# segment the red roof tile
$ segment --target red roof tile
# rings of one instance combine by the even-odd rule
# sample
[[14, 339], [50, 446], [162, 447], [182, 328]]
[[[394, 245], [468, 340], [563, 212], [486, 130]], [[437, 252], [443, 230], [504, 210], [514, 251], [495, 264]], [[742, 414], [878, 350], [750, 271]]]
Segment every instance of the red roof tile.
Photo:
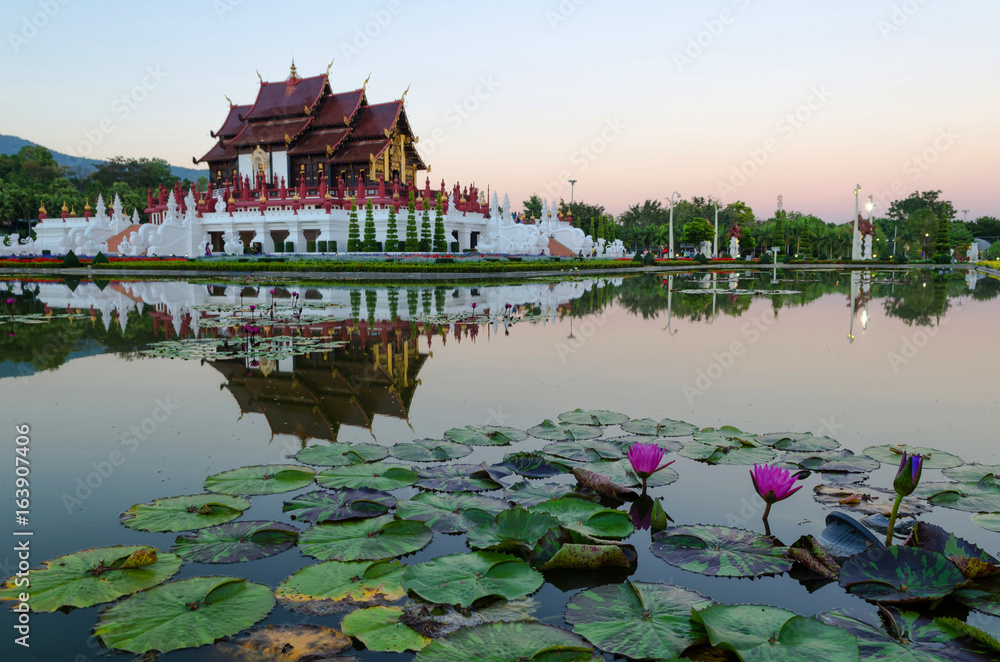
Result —
[[318, 109], [313, 112], [315, 117], [314, 126], [318, 128], [327, 127], [344, 126], [344, 118], [353, 118], [365, 98], [364, 90], [356, 90], [356, 91], [337, 94], [329, 94], [321, 97]]
[[249, 123], [240, 134], [225, 145], [229, 147], [242, 147], [286, 142], [286, 137], [294, 139], [312, 123], [313, 117], [307, 117], [261, 122]]
[[229, 113], [221, 128], [216, 132], [211, 133], [212, 137], [227, 140], [231, 139], [240, 133], [246, 124], [240, 120], [240, 116], [248, 112], [252, 106], [248, 105], [241, 106], [231, 106]]
[[235, 148], [216, 143], [211, 150], [200, 159], [199, 158], [198, 163], [207, 162], [215, 162], [227, 160], [236, 159], [237, 155]]
[[287, 152], [291, 155], [300, 155], [319, 154], [325, 158], [328, 150], [336, 150], [352, 131], [348, 126], [341, 128], [336, 128], [315, 130], [311, 129], [304, 137], [297, 141], [293, 147]]
[[356, 118], [352, 125], [354, 129], [353, 137], [361, 139], [370, 138], [384, 138], [386, 129], [391, 131], [400, 115], [403, 105], [401, 100], [382, 104], [365, 106], [360, 109]]
[[370, 140], [354, 142], [343, 145], [339, 151], [330, 159], [330, 163], [334, 164], [359, 163], [366, 163], [370, 162], [371, 156], [379, 157], [388, 146], [390, 142], [389, 139], [383, 138], [380, 140]]
[[294, 85], [288, 82], [268, 82], [262, 83], [255, 103], [249, 111], [242, 115], [242, 119], [252, 121], [273, 118], [282, 118], [294, 116], [305, 116], [305, 107], [312, 107], [324, 92], [328, 90], [326, 75], [321, 75], [315, 77], [297, 80]]

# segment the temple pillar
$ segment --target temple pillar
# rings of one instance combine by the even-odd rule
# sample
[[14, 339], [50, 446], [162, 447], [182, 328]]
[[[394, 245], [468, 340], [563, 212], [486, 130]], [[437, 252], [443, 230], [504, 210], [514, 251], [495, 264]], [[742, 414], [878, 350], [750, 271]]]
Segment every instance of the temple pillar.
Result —
[[294, 242], [294, 252], [299, 253], [305, 253], [307, 249], [307, 242], [304, 229], [299, 223], [290, 232], [288, 241]]

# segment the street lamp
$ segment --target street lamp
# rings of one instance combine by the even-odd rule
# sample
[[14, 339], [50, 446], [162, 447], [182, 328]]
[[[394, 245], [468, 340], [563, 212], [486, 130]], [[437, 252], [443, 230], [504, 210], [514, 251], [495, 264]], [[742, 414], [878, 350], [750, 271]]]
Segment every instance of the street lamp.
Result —
[[866, 204], [866, 208], [869, 212], [869, 222], [872, 227], [872, 238], [874, 238], [874, 213], [875, 203], [872, 195], [870, 195]]
[[713, 258], [718, 258], [718, 201], [715, 201], [715, 230], [713, 238]]
[[669, 258], [673, 260], [675, 256], [674, 243], [674, 227], [673, 220], [675, 203], [674, 202], [674, 197], [680, 197], [679, 193], [675, 191], [668, 200], [670, 204], [669, 231]]
[[568, 180], [571, 185], [571, 204], [575, 203], [574, 202], [575, 184], [579, 180], [573, 179], [569, 180]]
[[861, 188], [859, 183], [854, 190], [856, 199], [856, 208], [853, 223], [852, 260], [856, 261], [861, 259], [860, 250], [860, 237], [858, 223], [858, 218], [860, 214], [859, 207], [859, 195]]

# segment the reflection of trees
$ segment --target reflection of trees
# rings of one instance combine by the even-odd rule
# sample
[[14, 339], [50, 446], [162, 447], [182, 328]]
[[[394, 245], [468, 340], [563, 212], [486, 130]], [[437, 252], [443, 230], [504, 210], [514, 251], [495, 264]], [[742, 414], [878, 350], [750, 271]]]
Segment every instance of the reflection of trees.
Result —
[[938, 274], [932, 271], [908, 271], [904, 277], [904, 284], [898, 285], [886, 295], [885, 308], [886, 315], [900, 319], [910, 326], [930, 326], [936, 323], [946, 312], [949, 306], [947, 295], [948, 281], [955, 277], [962, 279], [960, 274]]

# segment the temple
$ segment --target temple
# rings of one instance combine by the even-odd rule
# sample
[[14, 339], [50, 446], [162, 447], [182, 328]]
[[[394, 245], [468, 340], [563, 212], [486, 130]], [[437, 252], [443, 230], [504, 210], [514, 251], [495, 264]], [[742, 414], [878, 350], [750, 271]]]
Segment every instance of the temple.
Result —
[[[431, 173], [417, 150], [418, 140], [407, 118], [404, 95], [389, 103], [369, 104], [366, 83], [351, 92], [333, 93], [329, 73], [301, 79], [293, 63], [287, 79], [277, 82], [261, 81], [255, 101], [248, 105], [229, 104], [228, 113], [218, 130], [209, 133], [216, 143], [195, 163], [208, 164], [208, 187], [162, 188], [148, 192], [144, 220], [135, 209], [130, 217], [116, 196], [109, 213], [102, 198], [94, 215], [88, 205], [82, 218], [64, 207], [59, 217], [50, 218], [42, 206], [35, 239], [14, 237], [8, 250], [0, 247], [0, 254], [65, 254], [72, 249], [77, 255], [182, 256], [255, 253], [338, 253], [362, 251], [349, 241], [351, 224], [363, 227], [369, 213], [377, 236], [364, 253], [418, 252], [404, 245], [412, 202], [416, 227], [442, 222], [445, 240], [436, 242], [433, 253], [465, 252], [573, 256], [595, 252], [608, 257], [621, 257], [625, 251], [622, 242], [593, 241], [545, 200], [541, 217], [525, 223], [514, 222], [508, 197], [493, 192], [492, 199], [474, 183], [432, 186], [429, 176], [419, 183], [421, 173]], [[391, 229], [395, 217], [395, 241]]]

